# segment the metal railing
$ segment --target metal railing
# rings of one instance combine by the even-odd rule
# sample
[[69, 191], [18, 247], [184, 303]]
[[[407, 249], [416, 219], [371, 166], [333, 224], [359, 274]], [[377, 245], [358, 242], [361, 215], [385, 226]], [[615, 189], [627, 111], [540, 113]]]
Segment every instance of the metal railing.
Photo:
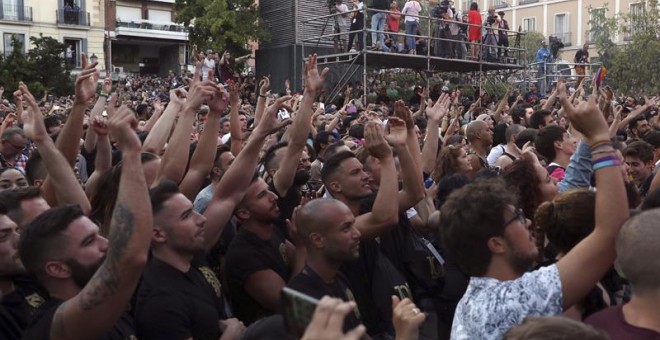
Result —
[[21, 21], [32, 22], [32, 7], [28, 6], [18, 6], [8, 3], [2, 3], [2, 10], [0, 13], [0, 20]]
[[56, 10], [56, 18], [57, 24], [73, 25], [86, 26], [90, 26], [90, 16], [89, 12], [81, 11], [83, 10], [69, 9], [64, 9], [60, 10]]
[[[334, 44], [335, 54], [325, 55], [326, 63], [349, 61], [351, 67], [355, 64], [362, 65], [362, 82], [366, 85], [367, 71], [367, 54], [395, 55], [401, 52], [401, 41], [405, 42], [409, 39], [415, 39], [415, 49], [420, 45], [426, 45], [423, 50], [411, 53], [410, 58], [426, 58], [427, 69], [431, 71], [431, 60], [461, 60], [466, 63], [476, 64], [481, 72], [484, 65], [508, 65], [524, 66], [527, 58], [526, 46], [520, 46], [525, 33], [508, 30], [503, 30], [493, 27], [441, 19], [427, 15], [421, 14], [417, 16], [419, 20], [418, 34], [409, 34], [398, 32], [383, 32], [370, 28], [371, 21], [368, 14], [383, 13], [400, 13], [383, 10], [369, 9], [347, 11], [346, 13], [350, 17], [358, 11], [363, 13], [362, 25], [353, 26], [352, 31], [345, 20], [338, 34], [334, 30], [335, 23], [345, 19], [341, 13], [337, 13], [319, 16], [300, 21], [301, 37], [300, 41], [303, 60], [310, 53], [316, 53], [318, 46], [328, 47]], [[372, 47], [367, 46], [368, 37], [374, 34], [378, 37], [379, 33], [386, 33], [393, 39], [390, 46], [381, 46], [380, 42], [372, 41]], [[342, 51], [337, 49], [337, 42], [342, 40], [349, 41], [352, 34], [359, 40], [359, 50], [351, 50], [352, 46], [345, 46]], [[472, 42], [468, 41], [467, 33], [471, 27], [477, 26], [482, 32], [482, 40], [478, 42]], [[509, 43], [509, 47], [498, 46], [497, 40], [501, 34], [507, 36]], [[458, 34], [446, 34], [453, 29], [447, 25], [458, 25]], [[468, 58], [474, 45], [476, 57]], [[457, 56], [458, 50], [462, 51], [463, 56]], [[315, 31], [311, 35], [308, 31]], [[364, 90], [365, 98], [367, 86]]]
[[[570, 84], [575, 82], [581, 77], [585, 77], [585, 80], [590, 78], [592, 72], [595, 72], [602, 65], [599, 63], [591, 63], [581, 64], [561, 62], [536, 62], [528, 64], [528, 72], [530, 76], [529, 81], [534, 82], [538, 85], [540, 93], [544, 94], [544, 90], [548, 90], [562, 77]], [[584, 75], [580, 75], [576, 70], [576, 67], [582, 67], [584, 71]]]
[[117, 27], [122, 27], [139, 29], [152, 30], [166, 31], [175, 32], [186, 32], [188, 31], [185, 26], [171, 22], [161, 22], [145, 20], [135, 21], [122, 21], [121, 19], [117, 19], [116, 24]]
[[[421, 32], [423, 27], [419, 26], [420, 34], [409, 34], [398, 32], [383, 32], [392, 37], [394, 41], [400, 41], [403, 36], [405, 42], [405, 38], [414, 38], [416, 42], [425, 43], [426, 49], [425, 57], [444, 59], [459, 59], [454, 57], [449, 57], [441, 51], [434, 50], [431, 55], [431, 47], [438, 47], [438, 43], [445, 43], [450, 45], [454, 44], [470, 46], [477, 46], [479, 50], [479, 59], [475, 61], [508, 63], [502, 60], [487, 60], [482, 56], [487, 53], [486, 49], [492, 49], [503, 52], [504, 48], [496, 46], [501, 32], [505, 33], [509, 41], [507, 52], [508, 56], [516, 59], [516, 64], [520, 64], [525, 61], [522, 55], [526, 51], [524, 47], [513, 47], [513, 42], [518, 35], [522, 36], [526, 33], [509, 30], [505, 30], [450, 20], [445, 20], [425, 15], [418, 15], [420, 23], [425, 22], [425, 32]], [[304, 49], [310, 45], [318, 45], [322, 42], [327, 43], [340, 39], [345, 39], [351, 34], [362, 34], [363, 38], [361, 44], [362, 50], [368, 50], [366, 43], [373, 33], [382, 33], [370, 27], [371, 21], [367, 18], [369, 13], [396, 13], [390, 11], [371, 9], [360, 10], [365, 13], [362, 28], [344, 31], [337, 33], [331, 28], [324, 31], [319, 35], [308, 36], [305, 27], [319, 27], [328, 23], [334, 24], [334, 18], [341, 20], [345, 19], [339, 13], [320, 16], [308, 19], [302, 21], [302, 37], [301, 41]], [[438, 26], [442, 28], [450, 24], [459, 24], [459, 34], [449, 38], [436, 36]], [[466, 33], [471, 25], [482, 29], [482, 42], [468, 42]], [[382, 52], [397, 53], [398, 51], [390, 51], [394, 48], [387, 48], [390, 52], [381, 46]], [[495, 37], [495, 44], [489, 43], [487, 37]], [[359, 10], [347, 11], [349, 16]], [[504, 53], [496, 53], [502, 56]]]

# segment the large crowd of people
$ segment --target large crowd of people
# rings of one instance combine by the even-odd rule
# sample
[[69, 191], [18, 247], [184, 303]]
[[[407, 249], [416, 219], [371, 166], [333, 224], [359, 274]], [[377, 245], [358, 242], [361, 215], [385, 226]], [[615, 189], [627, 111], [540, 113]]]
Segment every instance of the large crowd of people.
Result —
[[[129, 77], [113, 82], [110, 76], [101, 80], [96, 64], [85, 59], [72, 96], [35, 98], [24, 83], [1, 103], [0, 166], [0, 339], [429, 339], [657, 339], [660, 335], [657, 269], [660, 237], [656, 222], [660, 216], [660, 125], [656, 98], [616, 96], [610, 87], [588, 89], [585, 80], [571, 91], [562, 79], [547, 97], [535, 92], [517, 93], [512, 90], [499, 98], [478, 92], [470, 99], [462, 87], [439, 86], [415, 90], [411, 102], [383, 100], [368, 103], [349, 87], [334, 104], [324, 101], [327, 69], [318, 70], [315, 54], [306, 59], [303, 92], [272, 93], [270, 79], [232, 72], [230, 54], [201, 53], [194, 73]], [[292, 307], [282, 292], [285, 287], [303, 295], [315, 308]], [[394, 83], [382, 98], [401, 88]], [[303, 332], [287, 326], [303, 322]]]

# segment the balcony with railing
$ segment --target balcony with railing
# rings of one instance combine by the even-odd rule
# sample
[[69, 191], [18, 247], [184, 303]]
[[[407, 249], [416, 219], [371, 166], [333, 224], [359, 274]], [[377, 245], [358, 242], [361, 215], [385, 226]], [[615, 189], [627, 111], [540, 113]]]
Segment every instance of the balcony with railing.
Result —
[[563, 43], [565, 47], [571, 46], [572, 45], [571, 38], [571, 33], [569, 32], [558, 32], [551, 35], [551, 36], [556, 38]]
[[134, 36], [139, 37], [156, 38], [165, 39], [182, 40], [184, 41], [188, 39], [188, 31], [185, 26], [171, 22], [163, 22], [147, 20], [133, 20], [129, 21], [118, 18], [116, 22], [116, 31], [117, 35]]
[[518, 5], [525, 5], [539, 2], [539, 0], [520, 0], [518, 3]]
[[497, 9], [500, 9], [505, 8], [510, 6], [509, 1], [514, 1], [512, 0], [494, 0], [493, 3], [493, 7]]
[[89, 12], [82, 11], [79, 9], [64, 9], [62, 10], [56, 10], [56, 16], [57, 24], [60, 25], [88, 26], [90, 26], [90, 16]]
[[32, 7], [26, 6], [17, 6], [13, 4], [9, 3], [2, 3], [2, 9], [0, 12], [0, 20], [20, 22], [28, 24], [32, 22]]

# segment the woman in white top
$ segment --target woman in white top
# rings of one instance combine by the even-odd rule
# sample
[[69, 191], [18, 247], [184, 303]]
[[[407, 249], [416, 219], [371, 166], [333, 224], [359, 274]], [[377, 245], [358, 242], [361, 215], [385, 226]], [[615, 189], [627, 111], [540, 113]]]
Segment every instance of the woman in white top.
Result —
[[419, 2], [415, 0], [408, 0], [400, 13], [405, 16], [405, 24], [406, 42], [408, 53], [414, 54], [416, 44], [414, 35], [416, 34], [419, 24], [419, 20], [418, 15], [422, 8]]

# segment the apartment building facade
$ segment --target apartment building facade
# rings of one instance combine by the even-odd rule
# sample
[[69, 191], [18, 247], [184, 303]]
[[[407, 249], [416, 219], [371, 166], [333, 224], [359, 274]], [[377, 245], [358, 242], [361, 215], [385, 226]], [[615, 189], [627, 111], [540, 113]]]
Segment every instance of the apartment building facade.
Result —
[[183, 26], [174, 22], [174, 0], [112, 0], [107, 3], [106, 27], [110, 40], [111, 60], [115, 73], [157, 74], [164, 75], [171, 71], [178, 73], [190, 63], [188, 40], [188, 32]]
[[[540, 32], [547, 38], [553, 35], [563, 42], [565, 46], [559, 53], [559, 58], [572, 63], [575, 53], [586, 43], [590, 40], [589, 32], [590, 28], [589, 23], [591, 14], [589, 8], [598, 11], [604, 11], [607, 6], [607, 16], [612, 16], [617, 13], [641, 12], [643, 4], [638, 0], [478, 0], [480, 10], [485, 11], [491, 6], [495, 7], [497, 11], [505, 11], [505, 17], [513, 31], [520, 27], [525, 32]], [[462, 11], [467, 11], [472, 0], [462, 0], [455, 5]], [[590, 45], [590, 55], [593, 62], [597, 62], [597, 54], [593, 45]], [[617, 36], [615, 42], [620, 43], [627, 41], [628, 36], [622, 34]]]
[[0, 31], [2, 35], [2, 54], [9, 55], [13, 49], [11, 42], [13, 37], [23, 42], [23, 53], [30, 49], [30, 37], [37, 37], [41, 34], [51, 37], [65, 44], [68, 50], [67, 54], [74, 70], [81, 67], [81, 53], [85, 52], [90, 56], [94, 55], [102, 63], [104, 56], [103, 44], [104, 38], [104, 0], [1, 0], [0, 5]]

